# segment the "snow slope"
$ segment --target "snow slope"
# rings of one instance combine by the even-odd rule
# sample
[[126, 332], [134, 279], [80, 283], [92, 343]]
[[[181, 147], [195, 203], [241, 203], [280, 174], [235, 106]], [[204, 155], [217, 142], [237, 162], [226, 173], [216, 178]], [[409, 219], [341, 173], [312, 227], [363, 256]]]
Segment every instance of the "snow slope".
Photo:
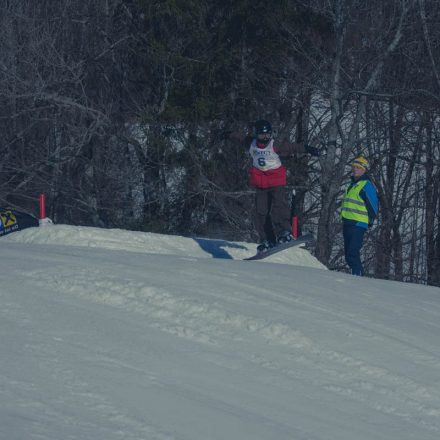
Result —
[[[189, 238], [167, 235], [129, 231], [117, 229], [103, 229], [87, 227], [78, 227], [63, 225], [54, 225], [47, 228], [32, 228], [6, 236], [5, 240], [16, 242], [34, 244], [61, 244], [66, 245], [145, 253], [164, 254], [179, 256], [187, 256], [201, 258], [242, 259], [252, 256], [256, 253], [257, 244], [200, 238]], [[301, 246], [299, 248], [293, 249], [268, 257], [265, 262], [279, 263], [313, 267], [325, 269], [325, 267]]]
[[270, 262], [236, 261], [253, 253], [255, 245], [112, 230], [57, 226], [17, 232], [0, 239], [1, 258], [0, 273], [0, 440], [92, 439], [97, 440], [129, 439], [174, 440], [249, 439], [306, 440], [440, 439], [440, 289], [429, 287], [355, 277], [325, 270], [305, 249], [292, 249]]

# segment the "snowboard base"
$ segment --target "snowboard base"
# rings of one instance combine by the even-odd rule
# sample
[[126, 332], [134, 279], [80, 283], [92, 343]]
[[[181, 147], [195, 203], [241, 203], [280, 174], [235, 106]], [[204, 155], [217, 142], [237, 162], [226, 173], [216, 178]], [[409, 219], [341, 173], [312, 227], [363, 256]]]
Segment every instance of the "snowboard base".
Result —
[[266, 251], [260, 252], [253, 256], [243, 259], [249, 261], [256, 260], [260, 260], [292, 247], [294, 247], [304, 243], [310, 242], [313, 238], [313, 234], [308, 233], [301, 236], [296, 239], [289, 242], [280, 244]]

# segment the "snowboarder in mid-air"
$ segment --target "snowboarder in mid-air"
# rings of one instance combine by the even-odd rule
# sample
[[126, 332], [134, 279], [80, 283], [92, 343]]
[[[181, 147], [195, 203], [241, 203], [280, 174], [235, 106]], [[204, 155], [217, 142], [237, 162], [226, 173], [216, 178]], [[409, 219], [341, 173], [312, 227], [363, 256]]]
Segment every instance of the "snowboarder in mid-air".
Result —
[[[306, 153], [316, 156], [320, 155], [318, 149], [301, 143], [291, 143], [287, 141], [277, 142], [273, 139], [271, 123], [265, 120], [259, 120], [255, 122], [253, 136], [246, 137], [245, 141], [249, 146], [249, 153], [252, 160], [252, 165], [250, 169], [249, 182], [255, 190], [255, 226], [261, 243], [257, 247], [257, 252], [264, 252], [278, 244], [289, 242], [293, 239], [291, 231], [291, 214], [287, 196], [286, 181], [286, 169], [282, 162], [282, 158], [289, 157], [296, 153]], [[272, 225], [273, 231], [267, 227], [268, 223]], [[233, 136], [237, 139], [237, 135]]]

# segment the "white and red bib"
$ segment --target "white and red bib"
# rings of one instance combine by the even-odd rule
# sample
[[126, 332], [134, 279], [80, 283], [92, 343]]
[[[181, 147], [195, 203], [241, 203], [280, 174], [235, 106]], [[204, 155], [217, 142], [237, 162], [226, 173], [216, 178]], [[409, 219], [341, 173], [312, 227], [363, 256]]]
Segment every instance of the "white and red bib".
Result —
[[249, 151], [252, 158], [252, 166], [250, 170], [250, 185], [257, 188], [269, 188], [277, 186], [282, 186], [286, 185], [286, 170], [281, 161], [273, 146], [273, 140], [271, 140], [265, 148], [258, 148], [255, 138], [251, 144]]
[[253, 166], [261, 171], [266, 171], [273, 170], [279, 168], [282, 164], [279, 155], [275, 151], [273, 147], [274, 140], [272, 139], [265, 148], [259, 148], [256, 143], [256, 140], [254, 139], [251, 144], [249, 151], [253, 161]]

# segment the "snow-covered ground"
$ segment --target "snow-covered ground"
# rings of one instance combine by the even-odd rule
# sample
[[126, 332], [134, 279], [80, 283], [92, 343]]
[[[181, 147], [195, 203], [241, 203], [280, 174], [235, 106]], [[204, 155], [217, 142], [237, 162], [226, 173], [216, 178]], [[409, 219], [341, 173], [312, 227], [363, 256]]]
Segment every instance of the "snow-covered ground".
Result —
[[440, 439], [440, 288], [355, 277], [326, 270], [304, 249], [294, 248], [260, 262], [239, 261], [254, 252], [255, 245], [214, 240], [184, 238], [145, 233], [61, 226], [18, 231], [0, 239], [0, 440], [134, 439], [163, 440], [421, 440]]

